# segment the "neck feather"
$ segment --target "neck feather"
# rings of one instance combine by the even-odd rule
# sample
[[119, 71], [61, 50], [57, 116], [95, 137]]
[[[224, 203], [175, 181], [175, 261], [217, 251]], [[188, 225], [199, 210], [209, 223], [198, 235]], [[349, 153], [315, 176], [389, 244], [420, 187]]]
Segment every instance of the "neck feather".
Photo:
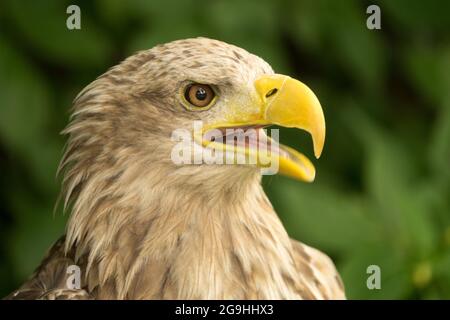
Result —
[[66, 250], [75, 247], [76, 259], [85, 261], [87, 285], [106, 298], [207, 298], [211, 299], [230, 298], [292, 298], [292, 293], [287, 290], [286, 282], [296, 277], [289, 238], [260, 185], [260, 175], [253, 171], [229, 168], [230, 174], [226, 175], [218, 169], [216, 177], [209, 171], [210, 178], [198, 183], [205, 171], [203, 167], [175, 168], [156, 164], [143, 175], [142, 164], [135, 162], [123, 170], [116, 172], [104, 170], [108, 177], [86, 173], [81, 177], [75, 179], [80, 185], [70, 187], [73, 204], [67, 231]]

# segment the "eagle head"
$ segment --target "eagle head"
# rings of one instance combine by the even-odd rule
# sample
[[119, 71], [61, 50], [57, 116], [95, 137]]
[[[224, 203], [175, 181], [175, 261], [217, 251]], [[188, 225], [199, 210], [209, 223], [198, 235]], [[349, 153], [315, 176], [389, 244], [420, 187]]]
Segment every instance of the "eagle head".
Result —
[[[109, 70], [88, 86], [76, 97], [71, 123], [64, 132], [70, 135], [67, 151], [61, 166], [75, 168], [76, 173], [84, 172], [85, 179], [96, 168], [106, 174], [111, 169], [109, 179], [120, 176], [120, 170], [138, 164], [142, 175], [149, 170], [159, 173], [159, 179], [176, 180], [182, 179], [185, 185], [199, 184], [216, 179], [225, 182], [252, 176], [276, 163], [276, 168], [283, 174], [305, 181], [314, 181], [315, 173], [313, 165], [304, 155], [267, 137], [263, 128], [272, 125], [304, 129], [312, 135], [315, 156], [320, 157], [324, 143], [325, 125], [323, 113], [318, 99], [308, 87], [299, 81], [284, 75], [275, 74], [269, 64], [260, 58], [240, 48], [220, 41], [203, 38], [196, 38], [170, 42], [136, 54]], [[261, 145], [266, 145], [268, 152], [261, 152]], [[68, 185], [69, 191], [74, 186], [71, 180]], [[210, 156], [210, 161], [204, 159], [205, 154]]]

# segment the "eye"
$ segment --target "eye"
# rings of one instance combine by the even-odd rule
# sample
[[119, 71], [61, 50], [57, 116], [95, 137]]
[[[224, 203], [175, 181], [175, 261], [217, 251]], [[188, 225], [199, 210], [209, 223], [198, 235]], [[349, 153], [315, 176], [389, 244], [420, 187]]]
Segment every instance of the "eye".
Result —
[[184, 95], [185, 99], [191, 104], [196, 107], [202, 108], [209, 106], [214, 99], [215, 98], [215, 94], [213, 90], [209, 85], [201, 84], [191, 84], [186, 87]]

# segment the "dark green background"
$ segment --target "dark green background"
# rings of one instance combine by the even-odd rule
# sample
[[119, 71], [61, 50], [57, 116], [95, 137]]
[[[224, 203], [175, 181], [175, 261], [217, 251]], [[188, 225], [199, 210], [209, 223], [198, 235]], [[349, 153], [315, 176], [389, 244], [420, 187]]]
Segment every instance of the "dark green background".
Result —
[[[77, 92], [108, 68], [139, 49], [150, 48], [156, 44], [182, 38], [204, 36], [220, 39], [240, 46], [264, 58], [278, 72], [292, 75], [312, 87], [321, 100], [327, 123], [327, 139], [322, 159], [315, 161], [318, 173], [315, 184], [306, 184], [278, 176], [265, 178], [266, 188], [290, 235], [324, 251], [333, 257], [343, 277], [349, 298], [399, 298], [450, 298], [450, 1], [375, 1], [381, 8], [382, 30], [370, 31], [366, 27], [368, 1], [168, 1], [121, 1], [117, 0], [79, 1], [33, 1], [1, 0], [0, 8], [0, 296], [7, 294], [21, 283], [37, 265], [48, 246], [63, 232], [66, 219], [60, 209], [52, 214], [59, 187], [55, 173], [65, 140], [59, 134], [68, 121], [68, 110]], [[280, 134], [282, 141], [313, 156], [311, 143], [305, 134], [285, 129]], [[76, 2], [82, 11], [82, 30], [70, 31], [66, 28], [66, 6]], [[382, 290], [368, 290], [366, 268], [373, 263], [381, 267]]]

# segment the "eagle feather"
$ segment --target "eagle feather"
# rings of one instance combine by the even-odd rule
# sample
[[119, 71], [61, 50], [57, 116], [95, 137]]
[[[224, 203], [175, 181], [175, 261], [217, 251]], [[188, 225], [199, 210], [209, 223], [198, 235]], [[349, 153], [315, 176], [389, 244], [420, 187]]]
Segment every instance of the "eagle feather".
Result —
[[[59, 170], [64, 175], [62, 197], [65, 208], [71, 211], [66, 234], [52, 248], [30, 280], [6, 298], [15, 299], [344, 299], [345, 295], [341, 280], [332, 262], [326, 255], [299, 242], [290, 239], [263, 190], [259, 171], [249, 166], [176, 166], [168, 157], [172, 148], [171, 133], [174, 129], [188, 126], [192, 121], [202, 117], [220, 117], [220, 109], [203, 114], [184, 112], [175, 98], [179, 90], [179, 79], [195, 79], [200, 82], [221, 85], [225, 93], [237, 92], [259, 74], [273, 73], [271, 67], [261, 59], [240, 48], [215, 40], [199, 38], [176, 41], [137, 53], [109, 70], [85, 88], [75, 99], [70, 123], [64, 132], [69, 139]], [[66, 288], [68, 265], [78, 265], [82, 272], [80, 290]]]

